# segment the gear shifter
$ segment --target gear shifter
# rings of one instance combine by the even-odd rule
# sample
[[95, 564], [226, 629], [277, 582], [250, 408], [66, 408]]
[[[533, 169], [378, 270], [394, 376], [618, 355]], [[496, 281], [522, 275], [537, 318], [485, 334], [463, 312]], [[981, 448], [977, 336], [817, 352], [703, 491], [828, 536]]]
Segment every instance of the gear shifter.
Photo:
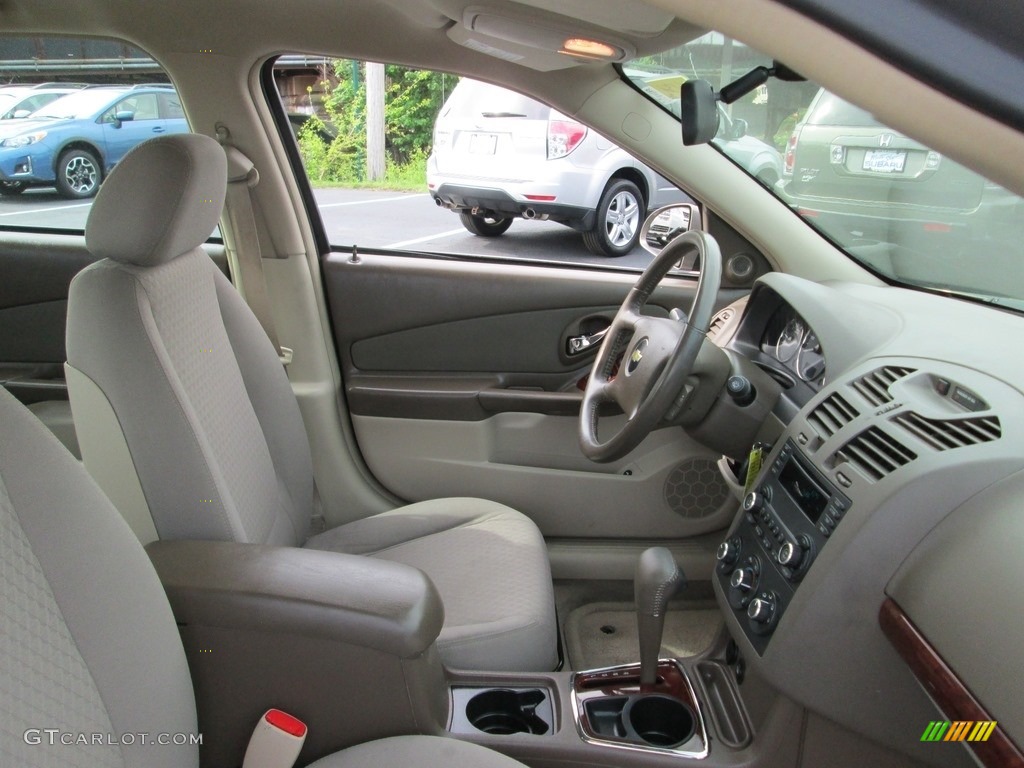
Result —
[[686, 585], [686, 579], [669, 550], [663, 547], [653, 547], [644, 551], [639, 560], [635, 575], [635, 599], [637, 613], [641, 672], [640, 683], [642, 688], [649, 688], [655, 683], [665, 617], [669, 601], [678, 589]]

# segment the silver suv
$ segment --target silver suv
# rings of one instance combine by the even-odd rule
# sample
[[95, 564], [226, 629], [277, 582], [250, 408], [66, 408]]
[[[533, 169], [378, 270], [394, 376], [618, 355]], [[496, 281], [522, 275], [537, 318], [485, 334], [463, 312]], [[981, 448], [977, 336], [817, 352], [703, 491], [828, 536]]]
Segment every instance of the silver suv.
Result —
[[688, 199], [679, 189], [620, 148], [587, 127], [524, 95], [463, 77], [446, 102], [435, 121], [433, 151], [427, 162], [427, 186], [436, 203], [457, 212], [464, 226], [474, 234], [492, 238], [504, 233], [516, 217], [556, 221], [581, 232], [587, 248], [596, 255], [621, 256], [635, 248], [647, 209]]

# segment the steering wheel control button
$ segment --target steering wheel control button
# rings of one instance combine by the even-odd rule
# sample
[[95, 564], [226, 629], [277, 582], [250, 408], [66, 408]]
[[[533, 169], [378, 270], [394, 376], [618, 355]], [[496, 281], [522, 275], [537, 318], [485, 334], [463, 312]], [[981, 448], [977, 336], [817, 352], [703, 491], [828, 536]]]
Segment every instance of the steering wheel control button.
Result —
[[645, 351], [649, 343], [649, 337], [644, 337], [635, 344], [629, 355], [625, 372], [626, 376], [630, 376], [637, 370], [643, 359]]

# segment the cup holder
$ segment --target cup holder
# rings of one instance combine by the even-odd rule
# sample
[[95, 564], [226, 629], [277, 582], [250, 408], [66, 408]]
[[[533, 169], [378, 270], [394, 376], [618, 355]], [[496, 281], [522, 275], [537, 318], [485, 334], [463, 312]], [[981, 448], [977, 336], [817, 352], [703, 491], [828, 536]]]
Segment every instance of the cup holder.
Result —
[[693, 711], [688, 705], [677, 699], [663, 695], [651, 694], [631, 698], [622, 712], [628, 731], [632, 731], [642, 741], [656, 747], [671, 748], [683, 743], [694, 735], [696, 724]]
[[693, 737], [696, 732], [696, 720], [693, 709], [687, 704], [677, 698], [660, 694], [643, 694], [639, 695], [602, 697], [585, 702], [585, 709], [589, 726], [597, 736], [648, 746], [671, 749], [683, 744]]
[[475, 695], [468, 701], [465, 711], [469, 723], [479, 730], [490, 734], [503, 735], [518, 733], [543, 734], [549, 730], [549, 724], [538, 716], [537, 707], [547, 698], [543, 690], [535, 689], [517, 691], [508, 689], [489, 689]]

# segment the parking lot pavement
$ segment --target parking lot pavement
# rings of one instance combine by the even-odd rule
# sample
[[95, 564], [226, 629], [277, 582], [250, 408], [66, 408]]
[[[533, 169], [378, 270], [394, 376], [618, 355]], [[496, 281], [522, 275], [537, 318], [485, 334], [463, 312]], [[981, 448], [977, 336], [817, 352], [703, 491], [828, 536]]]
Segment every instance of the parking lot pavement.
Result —
[[[329, 240], [335, 245], [455, 254], [485, 255], [493, 257], [574, 263], [587, 263], [618, 267], [643, 268], [651, 257], [639, 247], [626, 256], [614, 259], [592, 255], [585, 248], [579, 233], [553, 222], [517, 220], [505, 234], [496, 238], [477, 237], [464, 229], [455, 213], [436, 206], [429, 194], [332, 188], [314, 190]], [[92, 201], [77, 202], [65, 200], [49, 189], [31, 189], [18, 196], [0, 196], [0, 226], [52, 228], [83, 231]]]

